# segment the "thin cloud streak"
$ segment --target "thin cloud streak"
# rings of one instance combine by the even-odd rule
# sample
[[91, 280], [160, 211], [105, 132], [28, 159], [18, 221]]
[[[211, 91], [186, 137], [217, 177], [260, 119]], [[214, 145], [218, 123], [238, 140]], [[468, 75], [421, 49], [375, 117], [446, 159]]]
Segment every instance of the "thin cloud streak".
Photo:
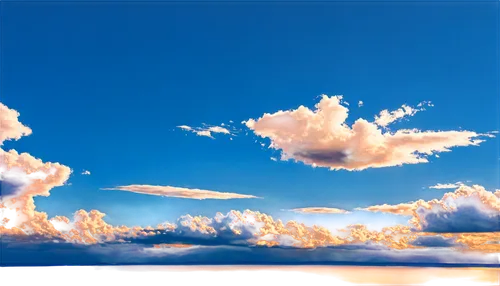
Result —
[[220, 192], [208, 190], [198, 189], [192, 189], [180, 187], [167, 186], [149, 185], [129, 185], [127, 186], [119, 186], [112, 188], [101, 188], [101, 190], [115, 190], [132, 192], [141, 194], [161, 196], [203, 200], [206, 199], [219, 199], [223, 200], [230, 199], [240, 199], [261, 198], [256, 196], [250, 195], [241, 194], [225, 192]]
[[314, 214], [346, 214], [350, 213], [349, 211], [341, 209], [336, 208], [322, 207], [307, 207], [303, 208], [297, 208], [289, 210], [297, 213]]

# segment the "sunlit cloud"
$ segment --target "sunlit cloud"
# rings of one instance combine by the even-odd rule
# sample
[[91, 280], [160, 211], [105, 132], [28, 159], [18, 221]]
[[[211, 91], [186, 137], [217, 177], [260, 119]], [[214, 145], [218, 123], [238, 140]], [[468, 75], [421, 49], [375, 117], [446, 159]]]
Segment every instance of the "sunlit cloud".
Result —
[[296, 109], [271, 113], [266, 113], [257, 119], [249, 119], [242, 122], [259, 137], [270, 139], [271, 143], [270, 148], [281, 151], [281, 160], [294, 160], [315, 167], [324, 167], [334, 170], [363, 170], [369, 168], [378, 168], [430, 162], [427, 157], [443, 152], [450, 152], [452, 147], [469, 146], [477, 146], [484, 141], [483, 137], [495, 137], [490, 133], [478, 133], [471, 131], [422, 131], [415, 129], [401, 129], [393, 131], [386, 127], [390, 124], [401, 118], [414, 115], [416, 112], [424, 110], [424, 106], [430, 106], [429, 102], [421, 103], [415, 108], [405, 106], [393, 112], [384, 111], [372, 122], [359, 118], [350, 127], [346, 122], [349, 110], [343, 101], [343, 96], [330, 96], [323, 95], [313, 110], [301, 105]]
[[132, 192], [141, 194], [161, 196], [168, 197], [172, 197], [203, 200], [206, 199], [219, 199], [223, 200], [230, 199], [240, 199], [259, 198], [255, 196], [225, 192], [220, 192], [208, 190], [196, 189], [168, 186], [144, 185], [128, 185], [126, 186], [119, 186], [112, 188], [101, 188], [101, 190], [115, 190]]
[[306, 207], [304, 208], [297, 208], [289, 210], [297, 213], [314, 214], [346, 214], [350, 213], [349, 211], [341, 209], [336, 208], [322, 207]]
[[439, 183], [435, 185], [429, 187], [429, 188], [434, 189], [454, 189], [459, 187], [460, 186], [464, 185], [465, 184], [461, 182], [458, 182], [454, 183], [447, 183], [443, 184]]

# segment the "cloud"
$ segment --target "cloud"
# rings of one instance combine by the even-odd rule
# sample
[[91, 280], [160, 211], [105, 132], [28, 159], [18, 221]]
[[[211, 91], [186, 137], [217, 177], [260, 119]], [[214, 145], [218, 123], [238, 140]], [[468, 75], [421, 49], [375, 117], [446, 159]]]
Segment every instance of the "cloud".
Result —
[[[482, 134], [471, 131], [422, 131], [414, 129], [401, 129], [392, 131], [384, 127], [394, 118], [399, 116], [400, 112], [383, 114], [378, 117], [378, 123], [368, 121], [364, 119], [358, 119], [350, 126], [346, 123], [349, 109], [343, 104], [342, 96], [329, 96], [323, 95], [321, 100], [315, 106], [314, 110], [301, 106], [294, 110], [280, 111], [271, 114], [266, 113], [260, 118], [247, 120], [243, 123], [257, 135], [271, 140], [270, 148], [281, 150], [281, 160], [295, 160], [314, 167], [325, 167], [334, 170], [363, 170], [369, 168], [377, 168], [424, 163], [428, 163], [428, 156], [443, 152], [450, 152], [452, 147], [467, 146], [477, 146], [485, 140], [479, 138], [495, 136], [490, 133]], [[415, 109], [403, 109], [403, 114], [413, 113]], [[382, 119], [388, 116], [392, 119]]]
[[433, 106], [430, 102], [422, 102], [418, 104], [417, 108], [412, 107], [407, 105], [403, 105], [395, 111], [382, 110], [378, 116], [375, 116], [375, 123], [380, 126], [385, 127], [394, 122], [405, 117], [409, 117], [413, 116], [418, 112], [425, 110], [424, 105]]
[[307, 207], [305, 208], [299, 208], [291, 209], [291, 211], [299, 213], [303, 213], [320, 214], [345, 214], [349, 213], [349, 211], [341, 209], [336, 208], [322, 207]]
[[420, 236], [415, 239], [412, 243], [412, 245], [424, 247], [449, 247], [456, 246], [455, 238], [448, 238], [438, 235], [434, 236]]
[[23, 136], [27, 136], [32, 134], [32, 130], [28, 127], [19, 122], [18, 118], [21, 114], [15, 110], [10, 109], [6, 106], [0, 102], [0, 147], [4, 141], [9, 140], [18, 140]]
[[141, 255], [161, 257], [165, 256], [176, 255], [186, 255], [192, 253], [196, 249], [194, 245], [190, 244], [173, 244], [163, 243], [161, 244], [155, 244], [151, 247], [144, 247], [136, 245], [132, 246], [128, 248], [129, 253], [133, 255]]
[[91, 175], [91, 172], [87, 170], [82, 170], [84, 171], [80, 174], [85, 175]]
[[360, 100], [359, 102], [358, 100], [358, 107], [362, 107], [364, 104], [364, 102]]
[[212, 133], [216, 133], [228, 135], [232, 135], [231, 131], [224, 127], [221, 127], [226, 125], [222, 123], [222, 126], [210, 126], [200, 127], [192, 127], [185, 125], [181, 125], [176, 127], [181, 129], [183, 129], [182, 130], [194, 133], [199, 136], [203, 136], [215, 139]]
[[197, 189], [193, 189], [178, 187], [166, 186], [144, 185], [129, 185], [127, 186], [119, 186], [112, 188], [101, 188], [101, 190], [115, 190], [126, 191], [143, 194], [160, 196], [169, 197], [186, 198], [191, 199], [197, 199], [201, 200], [206, 199], [220, 199], [224, 200], [229, 199], [238, 199], [259, 198], [252, 195], [247, 195], [234, 193], [220, 192], [207, 190]]
[[495, 232], [500, 231], [500, 198], [492, 192], [487, 191], [484, 187], [477, 185], [470, 186], [460, 185], [455, 191], [444, 194], [442, 198], [428, 201], [420, 200], [415, 202], [393, 205], [379, 205], [362, 208], [362, 210], [377, 212], [382, 212], [412, 216], [410, 221], [419, 231], [439, 233], [483, 232]]
[[459, 187], [460, 186], [464, 185], [465, 184], [461, 182], [458, 182], [454, 183], [449, 183], [443, 184], [439, 183], [433, 186], [431, 186], [428, 188], [435, 189], [454, 189]]
[[27, 153], [19, 154], [16, 150], [5, 151], [0, 148], [0, 179], [1, 187], [0, 214], [0, 233], [28, 234], [32, 233], [51, 234], [54, 230], [46, 220], [47, 214], [35, 211], [34, 196], [50, 196], [49, 192], [52, 188], [64, 185], [71, 173], [71, 168], [57, 163], [43, 162]]

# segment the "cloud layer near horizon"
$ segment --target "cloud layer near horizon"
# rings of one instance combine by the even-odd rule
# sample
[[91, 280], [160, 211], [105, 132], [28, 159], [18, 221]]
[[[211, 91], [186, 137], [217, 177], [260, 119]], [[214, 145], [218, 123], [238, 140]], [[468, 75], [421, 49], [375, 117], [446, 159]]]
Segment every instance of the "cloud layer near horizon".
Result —
[[[218, 249], [236, 246], [247, 251], [264, 248], [267, 252], [262, 252], [259, 257], [247, 257], [247, 261], [262, 261], [263, 253], [268, 261], [304, 261], [304, 256], [313, 261], [371, 261], [378, 259], [382, 261], [410, 261], [423, 255], [440, 262], [445, 261], [471, 263], [471, 261], [486, 263], [492, 260], [485, 252], [500, 253], [500, 247], [494, 221], [498, 217], [500, 192], [491, 193], [479, 186], [468, 187], [462, 186], [453, 193], [445, 194], [442, 200], [420, 201], [411, 207], [412, 221], [415, 227], [405, 225], [387, 226], [380, 231], [370, 230], [368, 226], [359, 224], [349, 225], [334, 232], [324, 227], [315, 225], [309, 226], [293, 220], [285, 223], [267, 214], [249, 210], [242, 212], [233, 210], [224, 214], [218, 213], [212, 218], [187, 214], [172, 223], [165, 222], [153, 227], [125, 226], [114, 226], [105, 221], [105, 214], [97, 210], [77, 210], [71, 218], [63, 216], [48, 217], [46, 213], [37, 211], [33, 197], [38, 196], [49, 196], [52, 188], [64, 185], [71, 173], [71, 169], [59, 163], [44, 162], [27, 153], [19, 153], [14, 150], [5, 151], [0, 148], [0, 177], [2, 188], [0, 207], [0, 231], [2, 242], [10, 245], [4, 254], [12, 261], [26, 263], [36, 253], [46, 258], [44, 253], [70, 253], [73, 258], [78, 251], [105, 251], [105, 262], [114, 261], [125, 263], [133, 257], [146, 257], [166, 255], [179, 255], [178, 251], [152, 251], [144, 249], [159, 244], [187, 244], [213, 246]], [[132, 185], [119, 187], [127, 190], [157, 195], [170, 195], [201, 199], [215, 196], [229, 198], [246, 195], [169, 187]], [[18, 123], [6, 125], [3, 140], [15, 139], [28, 134]], [[198, 251], [209, 251], [214, 247], [189, 247], [188, 254], [194, 253], [191, 261], [199, 261]], [[449, 247], [439, 255], [426, 253], [428, 245], [437, 245]], [[303, 249], [319, 249], [310, 257]], [[23, 258], [19, 256], [23, 250], [35, 249]], [[474, 221], [472, 229], [462, 222]], [[316, 260], [319, 255], [326, 260]], [[173, 260], [184, 262], [191, 260]]]
[[323, 95], [313, 110], [301, 105], [296, 109], [271, 113], [266, 113], [259, 118], [247, 120], [243, 123], [258, 136], [270, 139], [271, 143], [270, 148], [282, 151], [281, 160], [295, 160], [314, 167], [325, 167], [334, 170], [363, 170], [369, 168], [377, 168], [424, 163], [428, 163], [428, 156], [442, 152], [450, 152], [452, 147], [467, 146], [477, 146], [484, 141], [483, 137], [494, 137], [493, 133], [482, 134], [471, 131], [422, 131], [415, 129], [401, 129], [393, 131], [388, 129], [388, 125], [404, 117], [412, 116], [418, 111], [424, 110], [422, 106], [431, 104], [426, 102], [420, 104], [415, 108], [405, 105], [401, 108], [391, 112], [384, 110], [371, 122], [362, 118], [358, 119], [350, 126], [346, 123], [349, 110], [342, 100], [343, 96], [330, 96]]

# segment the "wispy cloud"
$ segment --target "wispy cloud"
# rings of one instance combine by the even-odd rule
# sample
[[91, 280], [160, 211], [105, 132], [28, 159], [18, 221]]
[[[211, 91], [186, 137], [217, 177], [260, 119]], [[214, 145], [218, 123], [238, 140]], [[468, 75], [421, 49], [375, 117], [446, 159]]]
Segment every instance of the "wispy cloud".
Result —
[[390, 124], [396, 121], [405, 117], [409, 117], [414, 116], [417, 112], [424, 111], [426, 106], [435, 106], [430, 102], [422, 102], [417, 105], [417, 108], [412, 107], [407, 105], [406, 104], [395, 110], [394, 111], [382, 110], [378, 116], [375, 116], [375, 123], [380, 126], [385, 127]]
[[207, 137], [214, 139], [213, 133], [223, 134], [228, 135], [232, 135], [232, 132], [228, 129], [225, 127], [221, 127], [226, 125], [222, 124], [222, 126], [207, 126], [209, 125], [202, 127], [193, 127], [185, 125], [181, 125], [176, 127], [186, 131], [191, 132], [197, 134], [195, 135]]
[[314, 214], [346, 214], [351, 213], [348, 211], [343, 209], [324, 207], [307, 207], [303, 208], [298, 208], [289, 210], [297, 213]]
[[91, 172], [87, 170], [83, 170], [81, 174], [82, 175], [91, 175]]
[[167, 186], [147, 185], [129, 185], [127, 186], [119, 186], [112, 188], [101, 188], [101, 190], [116, 190], [132, 192], [141, 194], [161, 196], [168, 197], [172, 197], [203, 200], [204, 199], [219, 199], [223, 200], [230, 199], [243, 199], [260, 198], [252, 195], [247, 195], [234, 193], [211, 191], [212, 190], [193, 189], [178, 187]]
[[460, 186], [464, 185], [465, 184], [461, 182], [457, 182], [455, 183], [447, 183], [443, 184], [439, 183], [435, 185], [428, 187], [431, 189], [454, 189], [459, 187]]

